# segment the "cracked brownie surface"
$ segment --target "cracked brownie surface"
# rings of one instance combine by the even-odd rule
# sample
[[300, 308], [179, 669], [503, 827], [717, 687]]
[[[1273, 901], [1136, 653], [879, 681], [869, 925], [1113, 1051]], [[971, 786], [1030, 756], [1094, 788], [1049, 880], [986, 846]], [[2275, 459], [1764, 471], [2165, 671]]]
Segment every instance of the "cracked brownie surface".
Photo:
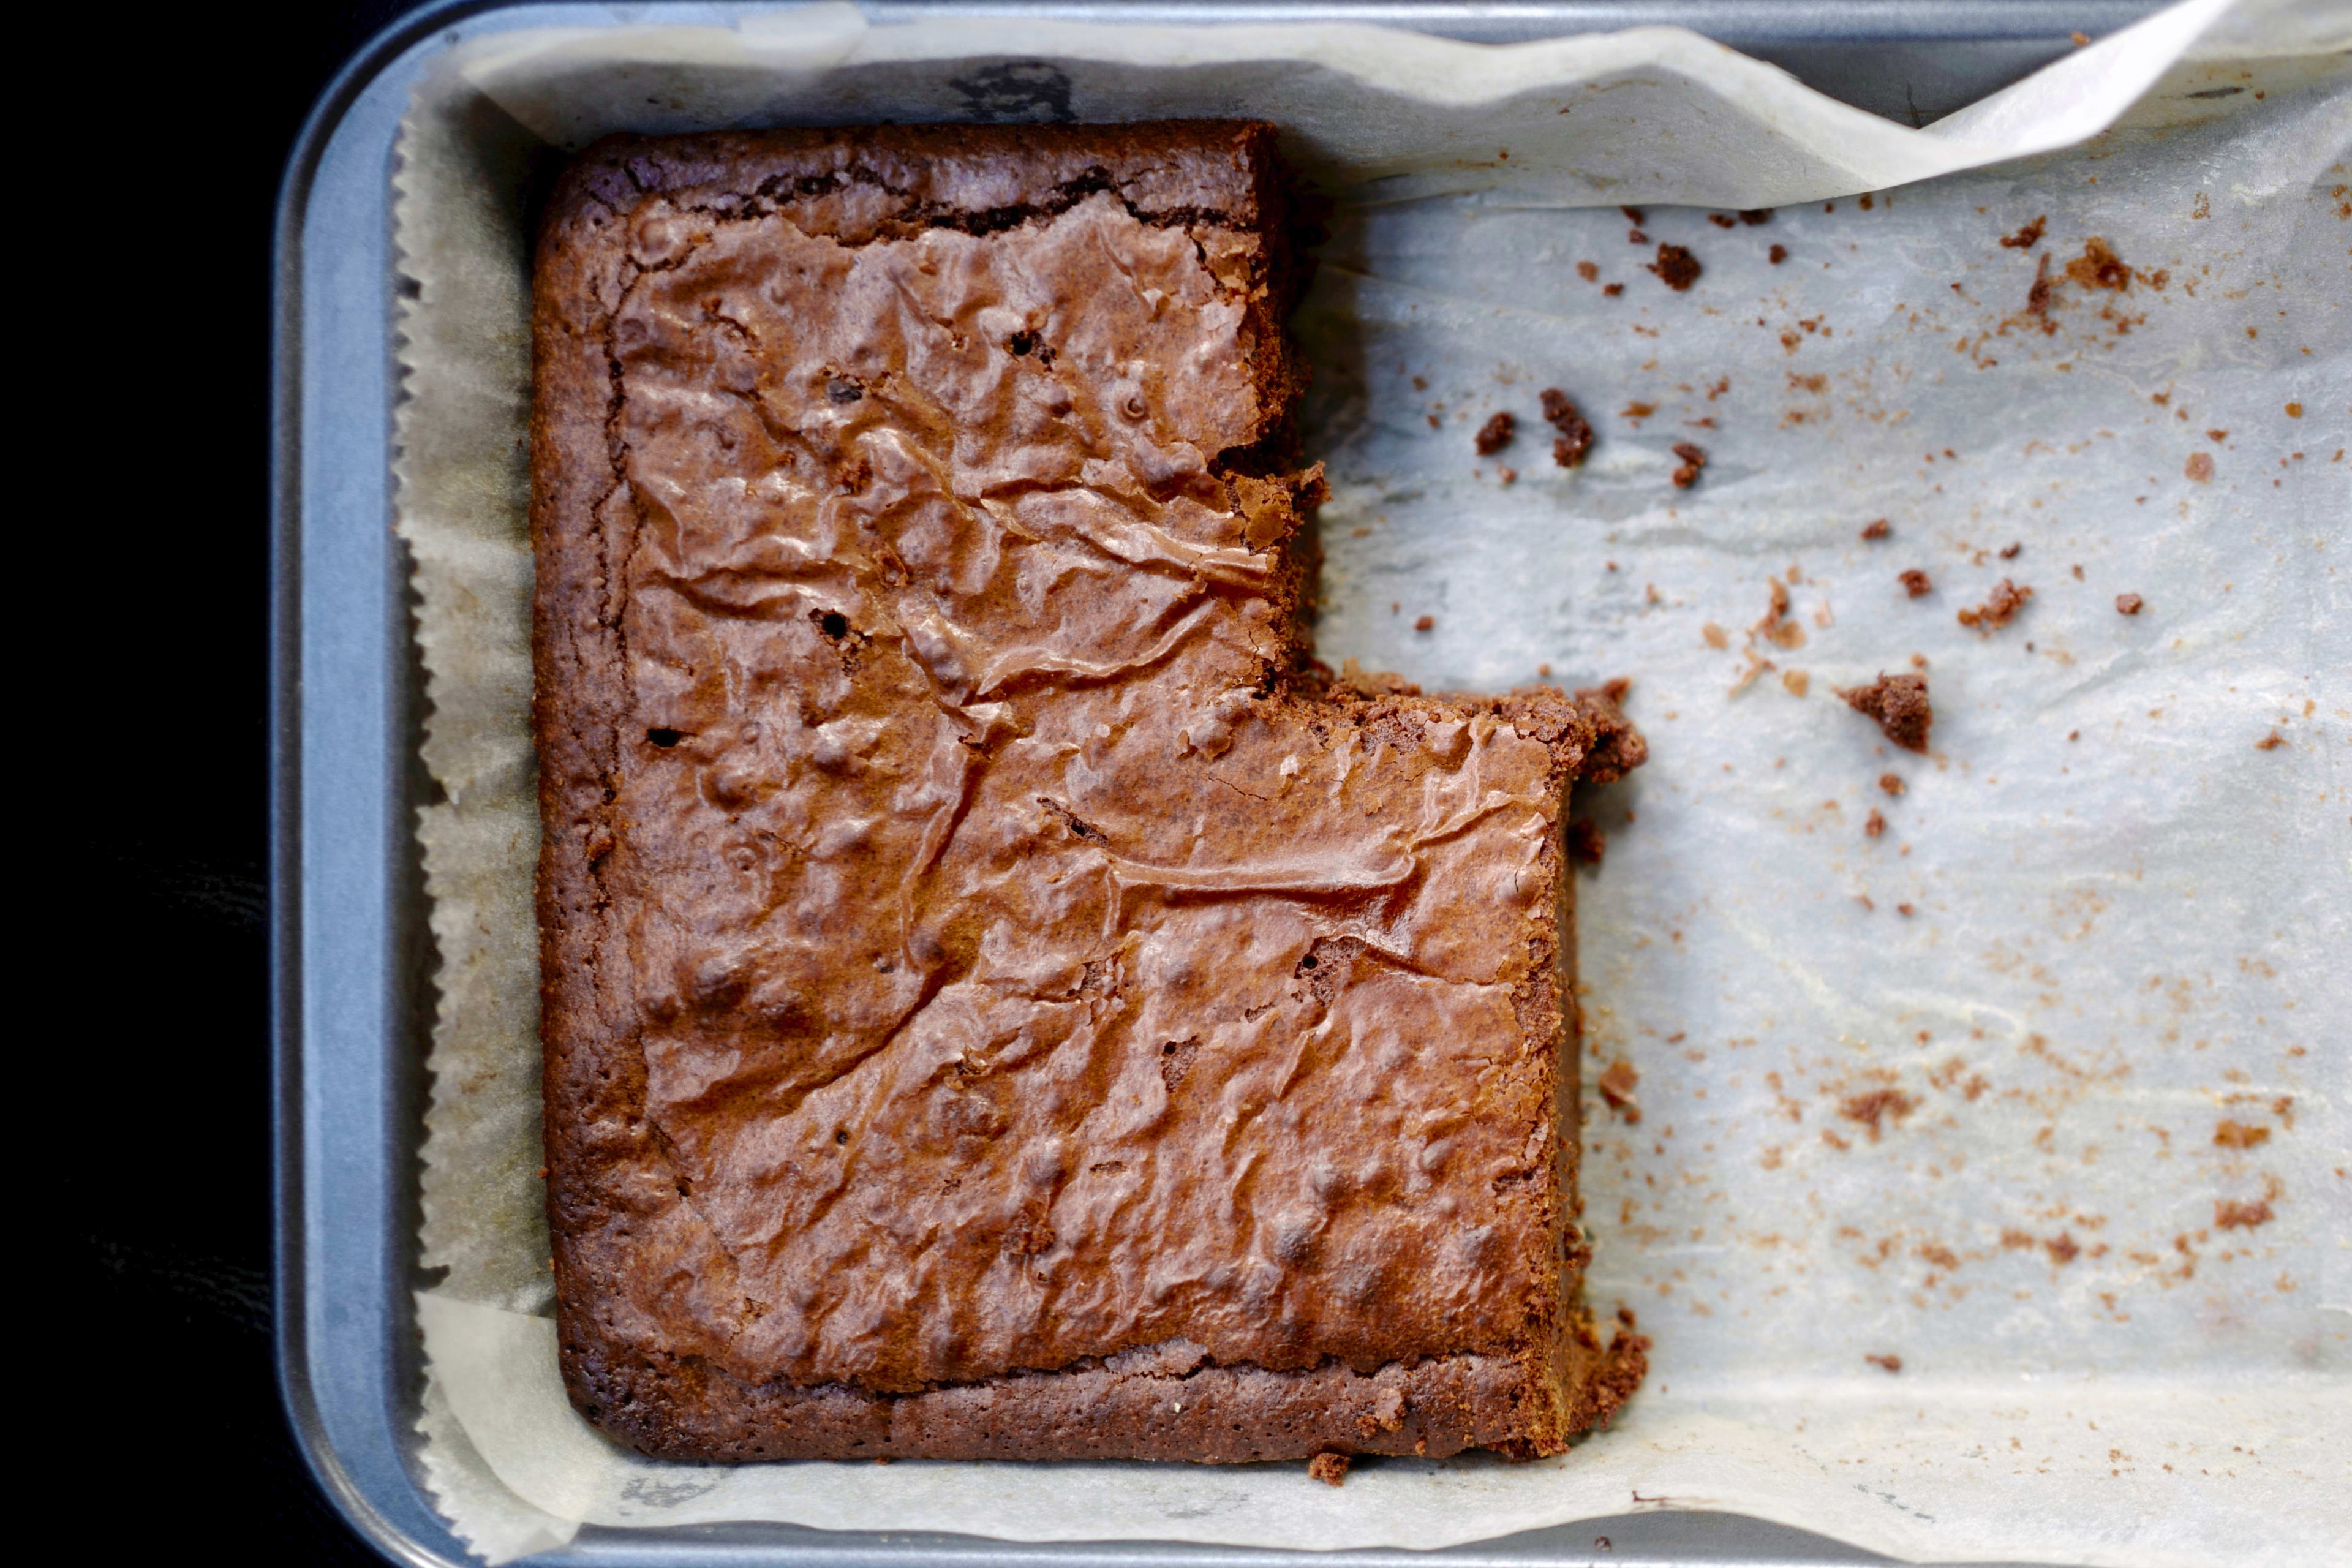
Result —
[[1642, 749], [1606, 696], [1534, 689], [1494, 700], [1356, 690], [1312, 663], [1301, 626], [1316, 561], [1303, 526], [1320, 479], [1297, 469], [1287, 420], [1300, 378], [1280, 331], [1291, 275], [1269, 127], [1190, 123], [1109, 127], [905, 127], [607, 141], [570, 169], [551, 204], [537, 265], [534, 469], [546, 1125], [563, 1370], [575, 1404], [612, 1435], [667, 1457], [1287, 1458], [1327, 1452], [1551, 1451], [1616, 1407], [1641, 1375], [1639, 1340], [1601, 1346], [1578, 1302], [1573, 1037], [1559, 937], [1570, 892], [1559, 827], [1569, 781], [1622, 773]]

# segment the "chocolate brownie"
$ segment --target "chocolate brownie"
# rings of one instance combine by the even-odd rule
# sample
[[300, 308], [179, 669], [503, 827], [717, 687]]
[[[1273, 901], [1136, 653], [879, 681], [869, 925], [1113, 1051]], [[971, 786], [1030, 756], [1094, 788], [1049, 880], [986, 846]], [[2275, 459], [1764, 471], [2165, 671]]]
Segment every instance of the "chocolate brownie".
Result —
[[1270, 127], [1176, 122], [1111, 127], [902, 127], [607, 140], [575, 163], [553, 194], [537, 259], [533, 507], [546, 1138], [562, 1371], [577, 1407], [612, 1436], [658, 1457], [1263, 1459], [1351, 1453], [1553, 1452], [1617, 1407], [1641, 1378], [1643, 1341], [1601, 1342], [1579, 1301], [1574, 1041], [1560, 817], [1570, 781], [1618, 775], [1643, 753], [1607, 693], [1445, 698], [1330, 677], [1305, 643], [1318, 474], [1297, 467], [1289, 418], [1301, 374], [1281, 330], [1293, 275]]

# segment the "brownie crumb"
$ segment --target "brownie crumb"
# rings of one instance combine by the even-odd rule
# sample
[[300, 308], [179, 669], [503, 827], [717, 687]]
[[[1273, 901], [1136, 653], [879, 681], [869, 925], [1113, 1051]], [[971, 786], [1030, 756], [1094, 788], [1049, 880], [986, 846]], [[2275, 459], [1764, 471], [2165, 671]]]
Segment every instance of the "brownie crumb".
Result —
[[1905, 792], [1906, 786], [1903, 779], [1895, 773], [1888, 773], [1881, 775], [1878, 781], [1879, 785], [1885, 794], [1891, 796], [1901, 796]]
[[1737, 214], [1740, 222], [1751, 226], [1759, 226], [1769, 221], [1775, 209], [1743, 209]]
[[1317, 1454], [1309, 1462], [1307, 1471], [1311, 1479], [1333, 1487], [1342, 1486], [1352, 1462], [1348, 1455], [1333, 1452]]
[[1688, 489], [1695, 485], [1701, 470], [1706, 465], [1707, 458], [1705, 450], [1691, 442], [1675, 443], [1672, 449], [1675, 455], [1683, 459], [1681, 465], [1675, 469], [1671, 477], [1673, 484], [1678, 489]]
[[2029, 249], [2039, 243], [2042, 237], [2046, 223], [2046, 214], [2021, 226], [2011, 234], [2001, 237], [2000, 244], [2006, 248]]
[[1605, 837], [1598, 824], [1589, 818], [1572, 817], [1567, 823], [1565, 832], [1566, 848], [1571, 861], [1580, 865], [1598, 867], [1602, 861], [1605, 851]]
[[1544, 388], [1538, 395], [1544, 418], [1559, 434], [1553, 447], [1553, 457], [1557, 465], [1563, 468], [1579, 468], [1593, 444], [1594, 433], [1575, 405], [1560, 388]]
[[2032, 595], [2032, 587], [2014, 584], [2010, 579], [2004, 578], [1991, 590], [1983, 605], [1958, 612], [1958, 624], [1983, 631], [2009, 625]]
[[1413, 629], [1418, 633], [1429, 633], [1434, 629], [1436, 623], [1433, 616], [1424, 615], [1418, 617], [1413, 625]]
[[1933, 589], [1930, 580], [1925, 570], [1910, 569], [1898, 573], [1898, 579], [1911, 599], [1927, 595]]
[[1933, 718], [1927, 678], [1916, 675], [1882, 675], [1871, 685], [1840, 693], [1853, 710], [1874, 719], [1891, 742], [1904, 749], [1925, 753]]
[[2042, 320], [2044, 332], [2054, 332], [2057, 325], [2047, 319], [2053, 294], [2053, 284], [2049, 277], [2049, 255], [2045, 252], [2041, 256], [2034, 279], [2030, 286], [2026, 309], [2028, 314]]
[[1638, 1086], [1639, 1073], [1628, 1061], [1621, 1058], [1613, 1061], [1597, 1079], [1596, 1086], [1604, 1102], [1630, 1125], [1641, 1122], [1641, 1112], [1633, 1093]]
[[2054, 1264], [2063, 1266], [2074, 1260], [2081, 1253], [2081, 1248], [2068, 1232], [2063, 1232], [2056, 1237], [2050, 1238], [2042, 1244]]
[[1509, 445], [1515, 435], [1516, 418], [1509, 411], [1497, 411], [1481, 426], [1475, 437], [1475, 450], [1480, 457], [1491, 456]]
[[1886, 1088], [1871, 1090], [1848, 1098], [1840, 1104], [1839, 1114], [1845, 1119], [1865, 1126], [1872, 1142], [1879, 1141], [1882, 1120], [1890, 1118], [1898, 1122], [1907, 1117], [1918, 1103], [1915, 1098], [1900, 1089]]
[[1863, 829], [1865, 836], [1875, 839], [1885, 832], [1887, 825], [1880, 811], [1874, 807], [1869, 813], [1864, 822]]
[[1776, 243], [1770, 247], [1768, 252], [1768, 262], [1772, 265], [1780, 265], [1787, 259], [1788, 252], [1785, 247]]
[[1620, 211], [1629, 223], [1638, 226], [1646, 221], [1644, 210], [1639, 207], [1631, 205], [1621, 205]]
[[2230, 1120], [2223, 1120], [2218, 1123], [2212, 1141], [2215, 1145], [2243, 1151], [2267, 1142], [2271, 1135], [2270, 1128], [2242, 1123]]
[[1737, 218], [1729, 215], [1716, 213], [1707, 215], [1708, 221], [1717, 226], [1726, 229], [1731, 229], [1737, 226]]
[[1506, 487], [1512, 485], [1518, 476], [1516, 469], [1507, 466], [1499, 466], [1498, 470], [1499, 482]]
[[1895, 1354], [1870, 1354], [1864, 1357], [1866, 1362], [1878, 1366], [1890, 1374], [1895, 1374], [1901, 1372], [1904, 1364], [1901, 1356]]
[[1860, 537], [1865, 541], [1882, 541], [1891, 536], [1891, 524], [1889, 519], [1882, 518], [1866, 524], [1860, 531]]
[[1647, 267], [1670, 289], [1676, 291], [1685, 291], [1701, 277], [1703, 269], [1697, 258], [1686, 247], [1662, 242], [1658, 246], [1655, 261]]
[[2102, 238], [2094, 237], [2086, 239], [2083, 255], [2066, 262], [2064, 269], [2069, 279], [2082, 286], [2116, 290], [2128, 290], [2132, 280], [2132, 270]]
[[1597, 264], [1590, 260], [1580, 260], [1575, 264], [1574, 269], [1580, 278], [1588, 282], [1598, 281], [1599, 270]]
[[2015, 559], [2022, 551], [2021, 542], [2014, 542], [1998, 552], [2000, 559], [2009, 560]]
[[2255, 743], [2255, 749], [2267, 752], [2275, 750], [2289, 744], [2276, 729], [2273, 729], [2264, 738]]
[[2214, 1226], [2222, 1229], [2252, 1228], [2270, 1222], [2274, 1216], [2268, 1201], [2216, 1200]]
[[2137, 616], [2145, 605], [2142, 596], [2135, 593], [2126, 593], [2116, 595], [2115, 603], [2117, 613], [2126, 616]]
[[1915, 914], [1914, 906], [1906, 902], [1896, 905], [1898, 913], [1907, 918]]
[[2208, 482], [2212, 479], [2215, 469], [2211, 457], [2205, 452], [2198, 451], [2189, 455], [2184, 465], [2184, 476], [2191, 481], [2200, 483]]
[[1623, 291], [1623, 284], [1617, 282], [1612, 282], [1603, 286], [1602, 290], [1604, 297], [1615, 298], [1622, 295]]

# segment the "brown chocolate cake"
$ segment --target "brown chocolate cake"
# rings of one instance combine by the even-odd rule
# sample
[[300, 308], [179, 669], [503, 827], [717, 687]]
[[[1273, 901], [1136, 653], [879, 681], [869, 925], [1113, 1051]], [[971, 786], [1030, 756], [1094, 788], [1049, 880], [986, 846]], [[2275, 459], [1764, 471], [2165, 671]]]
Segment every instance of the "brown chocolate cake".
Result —
[[1642, 1375], [1641, 1341], [1601, 1345], [1579, 1301], [1574, 1043], [1560, 823], [1567, 784], [1633, 766], [1643, 748], [1604, 694], [1439, 698], [1339, 683], [1310, 659], [1300, 624], [1317, 559], [1303, 523], [1320, 482], [1294, 460], [1288, 418], [1300, 376], [1280, 326], [1292, 278], [1268, 126], [1190, 123], [1107, 127], [923, 127], [609, 140], [574, 164], [553, 196], [537, 265], [534, 457], [546, 1131], [564, 1376], [588, 1418], [646, 1453], [679, 1458], [1144, 1458], [1228, 1461], [1356, 1453], [1552, 1452], [1620, 1405]]

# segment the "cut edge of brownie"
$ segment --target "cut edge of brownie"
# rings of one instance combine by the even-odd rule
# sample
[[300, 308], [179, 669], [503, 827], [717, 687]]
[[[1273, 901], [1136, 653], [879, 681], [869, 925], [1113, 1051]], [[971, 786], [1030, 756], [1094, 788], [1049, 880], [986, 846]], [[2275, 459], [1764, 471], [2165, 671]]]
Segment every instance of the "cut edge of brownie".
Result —
[[[557, 1272], [566, 1275], [565, 1209], [593, 1198], [567, 1179], [595, 1105], [617, 1110], [643, 1082], [587, 1082], [571, 1068], [570, 1017], [614, 1006], [572, 930], [599, 910], [594, 865], [609, 844], [613, 745], [595, 742], [615, 716], [544, 673], [557, 660], [587, 664], [614, 639], [615, 573], [551, 548], [563, 517], [593, 518], [625, 486], [608, 427], [621, 397], [601, 351], [560, 308], [569, 284], [609, 317], [614, 301], [576, 251], [582, 234], [653, 194], [694, 194], [724, 218], [766, 200], [824, 200], [854, 185], [883, 190], [888, 212], [863, 215], [845, 243], [950, 226], [984, 234], [1048, 216], [1107, 190], [1147, 225], [1248, 227], [1265, 245], [1248, 296], [1252, 364], [1267, 416], [1258, 442], [1216, 454], [1210, 468], [1254, 519], [1263, 512], [1284, 564], [1267, 596], [1294, 631], [1290, 664], [1265, 669], [1264, 696], [1400, 733], [1483, 714], [1547, 745], [1560, 812], [1571, 782], [1611, 780], [1642, 761], [1642, 740], [1616, 710], [1617, 689], [1574, 695], [1538, 687], [1498, 698], [1364, 692], [1333, 680], [1307, 652], [1319, 552], [1311, 517], [1322, 492], [1319, 466], [1299, 473], [1293, 413], [1304, 378], [1283, 326], [1299, 281], [1268, 125], [1229, 123], [1234, 159], [1250, 171], [1248, 211], [1189, 202], [1174, 139], [1197, 147], [1202, 125], [1073, 127], [894, 127], [605, 140], [583, 155], [560, 181], [542, 228], [534, 309], [539, 398], [533, 419], [533, 530], [542, 583], [536, 612], [541, 676], [536, 705], [544, 836], [540, 889], [548, 1100], [571, 1111], [546, 1121]], [[1545, 863], [1560, 900], [1556, 920], [1530, 931], [1531, 977], [1514, 997], [1528, 1038], [1552, 1038], [1559, 1156], [1550, 1222], [1560, 1267], [1543, 1318], [1515, 1351], [1430, 1356], [1360, 1373], [1333, 1360], [1302, 1372], [1211, 1363], [1180, 1341], [1088, 1363], [901, 1394], [742, 1380], [698, 1357], [628, 1345], [571, 1290], [559, 1291], [560, 1356], [572, 1403], [610, 1436], [658, 1458], [752, 1460], [792, 1458], [1154, 1458], [1234, 1463], [1336, 1453], [1449, 1455], [1475, 1446], [1526, 1458], [1560, 1451], [1576, 1435], [1608, 1421], [1643, 1379], [1647, 1341], [1625, 1328], [1604, 1345], [1575, 1289], [1588, 1251], [1575, 1221], [1577, 1059], [1570, 880], [1555, 831]], [[597, 428], [547, 417], [569, 392], [575, 406], [607, 410]], [[975, 162], [929, 155], [940, 133], [961, 139]]]

